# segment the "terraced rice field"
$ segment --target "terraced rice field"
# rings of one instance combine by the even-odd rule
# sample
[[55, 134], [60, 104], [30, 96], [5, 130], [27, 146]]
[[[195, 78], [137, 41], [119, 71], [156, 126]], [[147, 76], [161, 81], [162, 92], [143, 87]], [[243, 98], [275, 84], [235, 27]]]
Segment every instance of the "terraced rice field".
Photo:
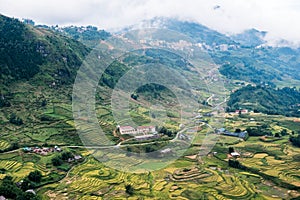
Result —
[[241, 161], [244, 165], [248, 167], [261, 169], [262, 172], [268, 175], [278, 177], [285, 182], [290, 183], [296, 186], [300, 186], [299, 171], [299, 166], [296, 162], [291, 163], [287, 160], [276, 160], [273, 156], [269, 156], [269, 155], [265, 153], [261, 153], [259, 154], [255, 154], [252, 158], [242, 159]]
[[8, 148], [10, 145], [7, 141], [1, 140], [0, 141], [0, 150], [4, 150]]
[[8, 171], [16, 171], [22, 167], [22, 164], [18, 162], [14, 161], [5, 160], [1, 160], [0, 163], [0, 168], [2, 168]]

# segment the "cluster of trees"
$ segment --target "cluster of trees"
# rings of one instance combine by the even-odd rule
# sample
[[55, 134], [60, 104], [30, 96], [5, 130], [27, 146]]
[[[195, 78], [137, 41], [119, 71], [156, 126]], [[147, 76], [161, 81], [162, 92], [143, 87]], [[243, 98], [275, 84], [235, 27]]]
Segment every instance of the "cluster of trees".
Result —
[[228, 164], [230, 167], [240, 169], [245, 169], [245, 167], [237, 160], [235, 160], [229, 159]]
[[9, 122], [18, 126], [22, 125], [23, 124], [23, 120], [15, 114], [13, 112], [10, 116]]
[[131, 98], [135, 100], [137, 100], [139, 96], [138, 94], [134, 93], [132, 95], [131, 93]]
[[[28, 192], [24, 192], [29, 189], [28, 188], [23, 186], [20, 188], [13, 182], [12, 177], [8, 176], [6, 176], [2, 181], [2, 183], [0, 187], [0, 195], [4, 196], [6, 198], [20, 200], [38, 200], [39, 198], [40, 197], [33, 195], [35, 194]], [[23, 181], [23, 183], [22, 185], [25, 183]]]
[[28, 180], [33, 182], [36, 183], [40, 183], [42, 178], [42, 176], [41, 172], [36, 170], [37, 171], [31, 172], [30, 173], [27, 178], [28, 178]]
[[146, 95], [155, 99], [160, 98], [161, 98], [161, 94], [162, 92], [167, 93], [169, 93], [171, 96], [172, 94], [169, 89], [164, 86], [157, 84], [150, 83], [152, 84], [148, 84], [144, 85], [141, 87], [137, 89], [137, 93], [139, 94], [143, 93], [144, 94], [148, 94]]
[[132, 185], [126, 185], [125, 188], [125, 192], [130, 195], [130, 196], [134, 194], [134, 189]]
[[[167, 143], [168, 142], [161, 142], [159, 143], [152, 143], [147, 145], [137, 146], [130, 146], [126, 148], [127, 152], [127, 156], [131, 156], [133, 152], [138, 154], [143, 153], [150, 153], [149, 155], [153, 157], [156, 157], [161, 156], [157, 152], [163, 148]], [[153, 153], [151, 155], [151, 152], [155, 152]]]
[[253, 86], [249, 85], [238, 90], [231, 94], [230, 99], [228, 102], [228, 111], [233, 111], [238, 109], [243, 108], [251, 110], [254, 110], [254, 112], [260, 112], [268, 114], [291, 116], [300, 117], [299, 105], [300, 99], [300, 90], [293, 88], [288, 88], [276, 89], [271, 87], [263, 86]]
[[165, 127], [161, 127], [159, 128], [158, 129], [158, 133], [160, 133], [168, 136], [169, 137], [173, 137], [178, 133], [175, 131], [170, 130]]
[[23, 181], [19, 187], [13, 182], [12, 177], [8, 176], [5, 177], [0, 187], [0, 195], [2, 195], [7, 198], [15, 199], [20, 200], [35, 200], [39, 198], [30, 192], [25, 192], [28, 190], [34, 188], [40, 183], [42, 179], [42, 176], [41, 172], [36, 170], [37, 171], [30, 172], [29, 174]]
[[[98, 28], [93, 26], [82, 27], [70, 26], [68, 27], [66, 27], [62, 28], [62, 32], [63, 31], [68, 35], [72, 37], [73, 39], [78, 40], [88, 40], [86, 41], [95, 40], [104, 40], [111, 36], [111, 34], [103, 30], [98, 30]], [[55, 30], [55, 27], [52, 28]]]
[[101, 77], [100, 82], [99, 80], [100, 85], [104, 86], [108, 86], [110, 88], [114, 88], [117, 83], [119, 80], [130, 68], [123, 64], [120, 64], [122, 63], [115, 61], [117, 62], [113, 62], [111, 65], [106, 68], [102, 76]]
[[266, 82], [267, 84], [275, 86], [272, 84], [272, 80], [276, 79], [280, 79], [280, 75], [273, 71], [269, 71], [263, 70], [258, 66], [254, 65], [255, 59], [251, 58], [246, 60], [241, 60], [238, 58], [231, 56], [226, 56], [222, 59], [230, 60], [230, 64], [223, 64], [220, 69], [220, 73], [229, 78], [233, 79], [246, 81], [251, 82], [255, 82], [253, 83], [259, 84], [262, 82]]
[[60, 166], [66, 161], [68, 161], [68, 159], [74, 159], [74, 155], [70, 152], [63, 152], [62, 154], [53, 158], [52, 157], [52, 161], [51, 159], [53, 165], [56, 166]]
[[11, 105], [9, 101], [2, 96], [2, 98], [0, 95], [0, 108], [3, 107], [10, 107]]
[[271, 136], [273, 135], [272, 132], [262, 127], [252, 128], [249, 127], [245, 130], [248, 132], [249, 136], [263, 136], [267, 135]]
[[290, 140], [294, 146], [300, 147], [300, 134], [297, 136], [292, 136], [291, 135]]

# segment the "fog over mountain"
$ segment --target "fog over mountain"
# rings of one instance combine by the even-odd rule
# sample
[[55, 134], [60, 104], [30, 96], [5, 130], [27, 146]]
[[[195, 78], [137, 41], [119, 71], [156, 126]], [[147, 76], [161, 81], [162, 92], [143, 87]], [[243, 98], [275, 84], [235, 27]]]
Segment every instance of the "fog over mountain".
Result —
[[300, 27], [295, 24], [300, 17], [300, 1], [292, 0], [283, 1], [279, 0], [266, 0], [262, 1], [256, 0], [251, 1], [243, 0], [214, 0], [210, 1], [200, 0], [188, 0], [184, 1], [178, 0], [121, 0], [79, 0], [75, 1], [67, 0], [63, 1], [53, 0], [45, 0], [41, 1], [29, 0], [0, 0], [0, 12], [10, 17], [23, 18], [30, 18], [40, 24], [57, 25], [95, 25], [102, 29], [114, 29], [138, 23], [143, 20], [147, 20], [156, 17], [174, 17], [183, 20], [188, 20], [202, 24], [220, 32], [231, 35], [240, 33], [247, 29], [255, 29], [268, 32], [266, 39], [270, 45], [293, 46], [299, 46], [300, 42]]

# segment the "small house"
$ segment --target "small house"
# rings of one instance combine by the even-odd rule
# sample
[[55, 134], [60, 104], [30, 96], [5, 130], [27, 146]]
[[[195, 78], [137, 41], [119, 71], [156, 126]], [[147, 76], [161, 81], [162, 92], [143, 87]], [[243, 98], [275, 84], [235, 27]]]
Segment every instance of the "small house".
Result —
[[231, 156], [236, 158], [241, 156], [240, 155], [238, 152], [233, 152], [232, 151]]
[[79, 155], [75, 155], [74, 158], [76, 160], [81, 160], [82, 158], [83, 157]]
[[0, 200], [5, 200], [7, 199], [3, 196], [0, 196]]

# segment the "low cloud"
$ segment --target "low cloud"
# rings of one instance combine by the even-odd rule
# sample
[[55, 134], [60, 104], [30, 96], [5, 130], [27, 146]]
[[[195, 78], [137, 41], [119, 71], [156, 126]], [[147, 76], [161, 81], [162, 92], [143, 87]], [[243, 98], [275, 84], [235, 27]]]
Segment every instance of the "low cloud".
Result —
[[34, 0], [0, 0], [0, 13], [11, 17], [24, 18], [30, 18], [41, 24], [56, 25], [94, 25], [104, 29], [111, 29], [135, 24], [142, 20], [149, 19], [157, 16], [170, 17], [176, 17], [180, 19], [195, 21], [226, 34], [239, 33], [246, 29], [255, 28], [259, 30], [268, 31], [268, 39], [274, 41], [278, 40], [279, 38], [287, 40], [293, 43], [300, 43], [300, 26], [297, 25], [300, 18], [300, 2], [296, 0], [211, 0], [115, 0], [78, 0], [74, 1], [68, 0], [42, 0], [38, 1]]

